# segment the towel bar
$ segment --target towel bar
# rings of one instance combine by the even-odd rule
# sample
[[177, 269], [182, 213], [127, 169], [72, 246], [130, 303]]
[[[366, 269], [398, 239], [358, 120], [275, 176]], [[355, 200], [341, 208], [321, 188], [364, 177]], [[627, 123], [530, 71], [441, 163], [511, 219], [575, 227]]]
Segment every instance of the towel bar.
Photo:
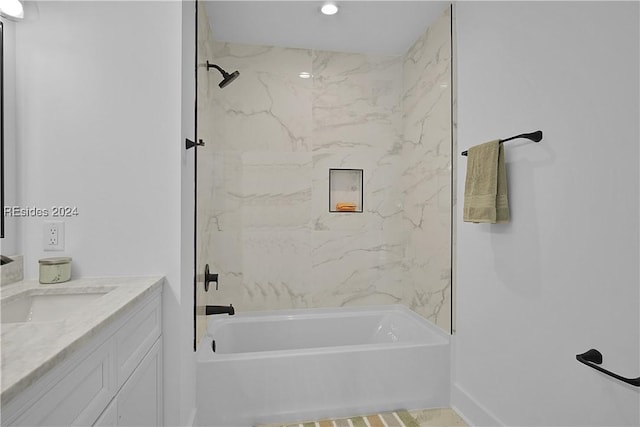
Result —
[[[543, 135], [541, 130], [539, 130], [534, 132], [521, 134], [504, 139], [502, 139], [498, 142], [502, 143], [515, 139], [523, 138], [524, 139], [528, 139], [534, 142], [538, 142], [542, 140]], [[466, 150], [461, 153], [462, 156], [466, 156], [468, 155], [468, 151]]]
[[580, 362], [605, 374], [624, 382], [633, 386], [640, 387], [640, 377], [636, 378], [626, 378], [605, 369], [597, 365], [602, 364], [603, 358], [602, 354], [596, 349], [591, 349], [586, 352], [581, 354], [576, 355], [576, 359]]

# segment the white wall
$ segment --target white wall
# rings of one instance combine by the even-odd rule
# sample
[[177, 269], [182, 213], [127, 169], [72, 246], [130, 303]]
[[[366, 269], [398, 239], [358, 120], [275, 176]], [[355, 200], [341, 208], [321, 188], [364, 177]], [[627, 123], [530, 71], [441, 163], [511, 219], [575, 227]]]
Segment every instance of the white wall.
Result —
[[[640, 393], [575, 361], [575, 355], [595, 346], [604, 354], [604, 366], [633, 378], [640, 374], [639, 211], [639, 3], [592, 2], [588, 3], [461, 2], [456, 7], [457, 30], [458, 138], [460, 149], [492, 139], [540, 129], [545, 133], [540, 144], [513, 141], [505, 145], [512, 221], [507, 225], [485, 225], [462, 223], [462, 206], [457, 207], [457, 331], [454, 354], [454, 404], [477, 425], [584, 426], [640, 425]], [[463, 194], [466, 161], [461, 157], [457, 174], [459, 194]]]
[[[189, 191], [189, 160], [184, 152], [183, 122], [188, 124], [189, 116], [182, 117], [181, 109], [193, 94], [183, 96], [183, 75], [189, 68], [183, 61], [183, 30], [186, 44], [193, 43], [193, 19], [183, 18], [183, 4], [179, 2], [39, 2], [37, 14], [17, 25], [17, 120], [22, 204], [46, 209], [56, 205], [77, 206], [79, 216], [66, 219], [66, 242], [64, 254], [73, 256], [73, 276], [163, 275], [167, 277], [163, 300], [165, 421], [167, 425], [184, 425], [192, 414], [195, 398], [191, 333], [192, 327], [191, 270], [183, 270], [180, 263], [185, 261], [181, 251], [192, 232], [188, 225], [190, 216]], [[22, 223], [24, 231], [25, 278], [37, 278], [37, 259], [61, 254], [42, 251], [42, 218], [25, 218]], [[193, 72], [184, 75], [193, 82]], [[183, 267], [191, 269], [191, 261]]]

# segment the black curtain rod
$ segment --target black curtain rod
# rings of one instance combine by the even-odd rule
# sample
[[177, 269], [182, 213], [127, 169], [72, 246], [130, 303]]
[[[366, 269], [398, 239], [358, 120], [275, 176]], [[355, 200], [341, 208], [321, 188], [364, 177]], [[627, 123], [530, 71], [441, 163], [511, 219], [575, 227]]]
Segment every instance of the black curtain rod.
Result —
[[[543, 139], [542, 138], [543, 135], [541, 130], [539, 130], [534, 132], [521, 134], [504, 139], [499, 140], [499, 143], [501, 143], [509, 141], [515, 139], [519, 139], [521, 138], [528, 139], [534, 142], [539, 142]], [[468, 155], [468, 151], [466, 150], [461, 153], [462, 156], [466, 156]]]

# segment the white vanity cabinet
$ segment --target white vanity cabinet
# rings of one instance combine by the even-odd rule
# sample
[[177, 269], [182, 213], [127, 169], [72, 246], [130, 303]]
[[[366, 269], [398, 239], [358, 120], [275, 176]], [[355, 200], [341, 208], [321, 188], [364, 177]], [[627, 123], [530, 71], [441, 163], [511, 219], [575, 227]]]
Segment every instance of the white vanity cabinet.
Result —
[[162, 361], [161, 354], [162, 342], [160, 338], [148, 352], [139, 366], [135, 369], [130, 377], [93, 425], [95, 427], [142, 426], [162, 426]]
[[158, 340], [124, 385], [115, 398], [117, 402], [117, 426], [162, 426], [162, 380], [161, 340]]
[[93, 427], [117, 427], [118, 423], [117, 398], [110, 402], [98, 419], [93, 425]]
[[2, 407], [2, 425], [13, 426], [146, 426], [162, 425], [162, 349], [161, 326], [161, 289], [155, 289], [116, 317], [90, 337], [82, 337], [86, 342], [71, 354], [15, 397], [9, 404]]

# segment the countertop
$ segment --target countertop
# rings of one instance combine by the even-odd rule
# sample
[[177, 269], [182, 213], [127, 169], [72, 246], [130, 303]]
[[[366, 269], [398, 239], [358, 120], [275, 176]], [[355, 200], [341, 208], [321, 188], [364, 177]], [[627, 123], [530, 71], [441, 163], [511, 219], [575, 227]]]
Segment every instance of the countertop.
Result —
[[64, 283], [43, 285], [34, 280], [24, 281], [2, 287], [0, 296], [3, 302], [23, 292], [33, 290], [38, 293], [58, 293], [71, 288], [78, 293], [87, 293], [105, 291], [110, 291], [101, 297], [89, 302], [82, 308], [76, 309], [63, 320], [40, 322], [2, 323], [0, 340], [1, 358], [1, 390], [0, 399], [4, 403], [12, 399], [36, 380], [64, 360], [85, 342], [115, 320], [130, 307], [155, 290], [161, 288], [165, 277], [124, 277], [75, 279]]

